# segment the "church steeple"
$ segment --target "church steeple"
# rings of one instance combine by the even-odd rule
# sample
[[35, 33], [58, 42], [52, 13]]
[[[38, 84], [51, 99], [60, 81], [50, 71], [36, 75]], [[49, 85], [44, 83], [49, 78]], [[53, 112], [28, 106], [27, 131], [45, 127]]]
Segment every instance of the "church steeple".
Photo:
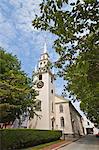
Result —
[[44, 53], [47, 53], [47, 45], [45, 41], [44, 48]]
[[[37, 68], [35, 68], [34, 77], [34, 83], [33, 81], [36, 90], [38, 91], [39, 95], [38, 94], [37, 98], [40, 102], [41, 111], [37, 113], [40, 114], [41, 118], [39, 119], [35, 118], [34, 123], [33, 121], [33, 125], [34, 125], [36, 129], [43, 129], [50, 130], [54, 128], [55, 124], [55, 114], [54, 116], [55, 110], [55, 103], [54, 99], [55, 95], [54, 82], [54, 74], [53, 74], [50, 66], [51, 62], [50, 61], [50, 57], [49, 57], [46, 43], [45, 42], [43, 48], [42, 53], [42, 55], [41, 53], [40, 58], [38, 62]], [[45, 121], [45, 125], [44, 123]]]
[[47, 45], [48, 44], [44, 43], [43, 52], [40, 57], [40, 61], [42, 61], [46, 59], [47, 59], [48, 61], [49, 57], [47, 49]]
[[47, 45], [48, 44], [44, 43], [43, 52], [40, 57], [40, 59], [38, 63], [38, 68], [39, 70], [44, 72], [50, 69], [48, 69], [48, 64], [50, 61], [49, 62], [49, 57], [47, 49]]

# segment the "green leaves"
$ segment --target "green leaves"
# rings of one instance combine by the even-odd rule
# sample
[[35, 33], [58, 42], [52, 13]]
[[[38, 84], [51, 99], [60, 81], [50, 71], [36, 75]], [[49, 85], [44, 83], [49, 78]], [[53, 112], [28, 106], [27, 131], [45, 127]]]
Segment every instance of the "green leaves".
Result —
[[34, 114], [33, 106], [36, 102], [35, 96], [37, 95], [35, 90], [33, 89], [32, 88], [32, 82], [30, 78], [28, 78], [26, 74], [22, 71], [21, 72], [21, 67], [20, 63], [17, 58], [16, 56], [12, 56], [12, 54], [6, 53], [1, 47], [0, 52], [0, 69], [1, 67], [0, 74], [0, 122], [2, 123], [6, 123], [6, 122], [10, 123], [12, 120], [12, 123], [17, 116], [19, 118], [23, 113], [27, 111], [27, 107], [30, 107]]
[[96, 0], [84, 0], [84, 1], [86, 4], [95, 3], [98, 1]]
[[98, 92], [99, 94], [99, 53], [98, 51], [94, 49], [94, 50], [86, 52], [80, 53], [80, 55], [77, 60], [76, 60], [74, 64], [70, 65], [67, 70], [67, 74], [65, 76], [65, 80], [69, 81], [68, 82], [68, 86], [67, 87], [69, 92], [71, 93], [71, 92], [75, 94], [76, 98], [80, 101], [81, 101], [81, 108], [86, 114], [87, 112], [87, 116], [90, 117], [91, 120], [97, 123], [99, 123], [99, 103], [98, 99], [99, 95]]

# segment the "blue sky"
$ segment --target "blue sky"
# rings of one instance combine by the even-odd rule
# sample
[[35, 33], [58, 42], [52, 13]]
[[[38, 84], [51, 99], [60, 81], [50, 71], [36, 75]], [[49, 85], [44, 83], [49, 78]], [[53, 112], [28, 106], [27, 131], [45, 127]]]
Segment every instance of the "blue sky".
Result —
[[[46, 38], [46, 41], [48, 49], [49, 54], [52, 61], [56, 59], [57, 59], [57, 55], [52, 47], [55, 36], [50, 33], [34, 29], [32, 25], [32, 21], [35, 17], [35, 14], [40, 14], [39, 5], [39, 3], [42, 1], [40, 0], [1, 0], [0, 3], [0, 46], [4, 48], [7, 52], [11, 52], [14, 56], [16, 54], [20, 61], [21, 59], [22, 68], [30, 77], [32, 76], [32, 72], [35, 67], [35, 66], [37, 63], [41, 53], [42, 53], [44, 44]], [[62, 88], [62, 86], [60, 89], [60, 85], [61, 83], [63, 87], [63, 82], [62, 80], [58, 80], [58, 82], [56, 82], [57, 92], [61, 94]]]
[[[31, 77], [33, 69], [35, 68], [35, 66], [37, 63], [41, 53], [42, 53], [44, 44], [46, 38], [47, 48], [48, 46], [48, 51], [52, 61], [58, 58], [53, 48], [52, 47], [55, 36], [50, 33], [42, 31], [39, 31], [33, 28], [32, 25], [32, 20], [34, 19], [35, 15], [36, 14], [40, 14], [39, 6], [39, 2], [40, 4], [41, 0], [0, 0], [0, 46], [4, 48], [7, 52], [11, 52], [13, 55], [17, 55], [20, 61], [21, 59], [22, 69]], [[62, 79], [58, 79], [56, 83], [56, 92], [61, 94], [63, 87], [64, 82], [63, 81]], [[76, 106], [79, 110], [79, 106], [77, 102]]]
[[32, 27], [32, 20], [34, 19], [35, 15], [35, 13], [39, 14], [39, 4], [40, 0], [36, 1], [38, 0], [1, 0], [0, 5], [0, 46], [7, 50], [5, 51], [11, 52], [14, 54], [16, 54], [21, 61], [23, 70], [31, 76], [32, 71], [34, 67], [34, 64], [37, 63], [38, 58], [42, 51], [45, 39], [45, 38], [48, 40], [46, 40], [51, 57], [53, 60], [53, 54], [52, 45], [54, 37], [50, 34], [45, 32], [38, 31]]

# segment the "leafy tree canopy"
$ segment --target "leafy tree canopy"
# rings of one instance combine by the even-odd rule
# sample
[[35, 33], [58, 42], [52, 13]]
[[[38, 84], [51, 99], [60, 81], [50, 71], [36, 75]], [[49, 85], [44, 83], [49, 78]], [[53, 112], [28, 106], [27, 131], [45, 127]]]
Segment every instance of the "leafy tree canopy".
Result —
[[67, 0], [42, 0], [42, 2], [40, 5], [41, 14], [40, 16], [36, 16], [32, 23], [35, 28], [47, 31], [49, 31], [54, 34], [55, 34], [57, 38], [54, 42], [54, 47], [56, 51], [59, 55], [59, 59], [56, 63], [55, 61], [55, 66], [59, 68], [59, 75], [65, 77], [63, 78], [69, 82], [65, 88], [65, 91], [67, 88], [71, 95], [75, 95], [76, 98], [81, 101], [81, 107], [87, 115], [91, 119], [96, 122], [99, 122], [99, 103], [98, 96], [99, 88], [98, 90], [99, 80], [99, 70], [98, 72], [99, 66], [99, 20], [99, 4], [98, 0], [78, 0], [74, 2], [76, 3], [71, 3]]
[[37, 94], [35, 90], [33, 89], [32, 88], [32, 84], [31, 80], [21, 69], [21, 65], [19, 61], [16, 56], [12, 56], [12, 54], [6, 53], [1, 47], [0, 50], [0, 122], [3, 123], [9, 123], [14, 121], [17, 116], [19, 119], [20, 115], [21, 115], [28, 110], [31, 118], [34, 114], [36, 109], [36, 101], [35, 97]]
[[67, 67], [67, 71], [65, 72], [64, 79], [68, 81], [67, 87], [65, 87], [65, 91], [67, 89], [70, 93], [70, 95], [74, 96], [77, 100], [81, 101], [81, 105], [80, 103], [81, 108], [87, 115], [91, 120], [97, 123], [99, 123], [99, 52], [94, 50], [94, 51], [89, 52], [89, 51], [85, 53], [84, 52], [78, 56], [77, 60], [71, 65]]

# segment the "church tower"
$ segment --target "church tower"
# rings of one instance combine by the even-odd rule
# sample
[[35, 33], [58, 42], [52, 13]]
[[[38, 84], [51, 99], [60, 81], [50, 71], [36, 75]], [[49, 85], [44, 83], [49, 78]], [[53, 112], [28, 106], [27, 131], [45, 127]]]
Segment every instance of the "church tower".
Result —
[[55, 129], [55, 96], [54, 79], [54, 75], [51, 70], [49, 64], [52, 62], [50, 62], [46, 44], [44, 46], [44, 50], [40, 57], [39, 61], [38, 62], [37, 68], [35, 68], [34, 75], [34, 81], [36, 84], [35, 83], [35, 88], [38, 92], [39, 96], [38, 94], [37, 98], [39, 101], [39, 103], [40, 111], [37, 111], [37, 114], [40, 116], [35, 116], [33, 120], [31, 120], [30, 124], [30, 128], [40, 129], [51, 130]]

